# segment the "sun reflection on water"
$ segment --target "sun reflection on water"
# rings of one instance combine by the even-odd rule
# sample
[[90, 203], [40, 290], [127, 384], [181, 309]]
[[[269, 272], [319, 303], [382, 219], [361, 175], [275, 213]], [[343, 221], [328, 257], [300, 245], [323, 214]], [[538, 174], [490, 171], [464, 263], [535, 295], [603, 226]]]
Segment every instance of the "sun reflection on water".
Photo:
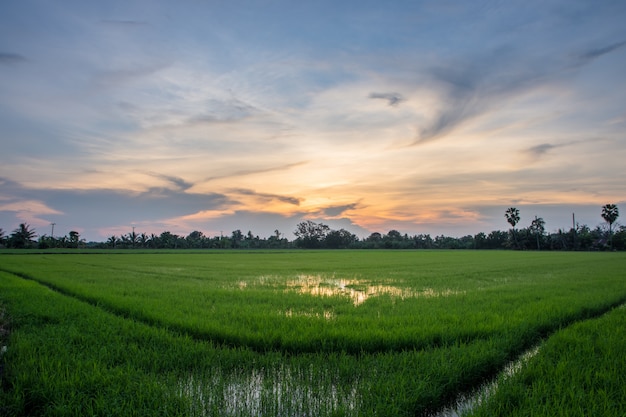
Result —
[[335, 278], [327, 278], [320, 275], [298, 275], [296, 279], [286, 281], [287, 289], [284, 291], [296, 291], [302, 294], [324, 297], [337, 296], [337, 295], [346, 297], [351, 300], [355, 307], [360, 305], [369, 299], [377, 296], [386, 295], [403, 300], [409, 298], [424, 298], [447, 297], [462, 294], [465, 292], [451, 289], [444, 289], [438, 290], [431, 288], [425, 288], [420, 290], [416, 290], [409, 288], [402, 288], [389, 285], [378, 284], [374, 284], [367, 280]]

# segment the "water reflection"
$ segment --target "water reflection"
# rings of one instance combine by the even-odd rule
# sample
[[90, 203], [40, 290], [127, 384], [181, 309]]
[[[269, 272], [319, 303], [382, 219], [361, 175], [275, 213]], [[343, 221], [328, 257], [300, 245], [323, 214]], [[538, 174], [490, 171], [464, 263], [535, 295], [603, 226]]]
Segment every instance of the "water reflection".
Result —
[[189, 400], [189, 415], [194, 416], [295, 416], [331, 416], [340, 410], [343, 416], [359, 416], [360, 405], [357, 382], [348, 386], [331, 383], [332, 375], [314, 375], [306, 371], [281, 368], [277, 370], [245, 370], [228, 374], [216, 371], [209, 375], [192, 375], [178, 382], [178, 396]]
[[356, 279], [329, 278], [318, 275], [300, 275], [295, 279], [286, 282], [287, 287], [286, 291], [298, 291], [299, 293], [317, 296], [344, 296], [349, 298], [355, 306], [359, 306], [372, 297], [383, 295], [388, 295], [392, 297], [402, 299], [423, 297], [423, 298], [446, 297], [461, 294], [465, 292], [448, 289], [436, 290], [431, 288], [427, 288], [420, 290], [414, 290], [410, 288], [401, 288], [389, 285], [373, 284], [369, 281]]
[[295, 317], [302, 316], [300, 317], [318, 318], [322, 318], [327, 320], [331, 320], [335, 318], [335, 314], [329, 310], [325, 310], [321, 313], [312, 312], [294, 311], [291, 309], [282, 312], [286, 317]]

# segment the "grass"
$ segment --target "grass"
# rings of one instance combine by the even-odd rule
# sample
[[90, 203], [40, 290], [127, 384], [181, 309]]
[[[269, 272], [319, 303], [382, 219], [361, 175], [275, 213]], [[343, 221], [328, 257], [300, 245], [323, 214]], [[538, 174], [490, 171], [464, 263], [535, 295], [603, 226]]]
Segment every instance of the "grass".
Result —
[[[434, 409], [493, 374], [509, 360], [544, 337], [575, 322], [601, 314], [626, 300], [623, 272], [626, 258], [620, 254], [588, 253], [317, 251], [230, 253], [226, 252], [135, 254], [0, 255], [0, 302], [11, 315], [12, 331], [5, 360], [1, 415], [155, 415], [352, 415], [391, 416], [414, 415]], [[354, 292], [367, 297], [355, 305]], [[325, 291], [311, 291], [311, 280]]]

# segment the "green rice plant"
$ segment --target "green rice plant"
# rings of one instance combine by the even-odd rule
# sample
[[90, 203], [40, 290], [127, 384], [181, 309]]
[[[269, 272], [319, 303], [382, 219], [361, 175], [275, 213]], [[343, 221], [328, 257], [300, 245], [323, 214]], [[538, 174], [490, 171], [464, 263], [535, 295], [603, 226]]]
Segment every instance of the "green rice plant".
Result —
[[[197, 338], [235, 346], [243, 345], [261, 351], [279, 349], [293, 353], [344, 350], [354, 353], [423, 348], [488, 337], [505, 332], [527, 335], [519, 344], [526, 345], [560, 326], [603, 310], [624, 300], [626, 293], [614, 272], [626, 263], [626, 258], [584, 253], [444, 252], [312, 251], [314, 252], [258, 253], [225, 252], [200, 254], [75, 255], [33, 256], [29, 258], [4, 256], [5, 269], [31, 278], [71, 295], [127, 317], [177, 330]], [[312, 276], [327, 286], [340, 280], [352, 281], [351, 288], [392, 288], [413, 295], [402, 297], [388, 292], [373, 296], [357, 306], [346, 293], [306, 293], [301, 290]]]
[[12, 312], [15, 325], [6, 357], [7, 369], [4, 387], [0, 394], [3, 415], [12, 416], [32, 414], [49, 416], [84, 415], [191, 415], [248, 416], [261, 414], [269, 416], [328, 415], [411, 415], [414, 411], [434, 406], [440, 399], [439, 392], [452, 392], [456, 387], [448, 385], [457, 371], [452, 364], [462, 360], [477, 366], [483, 365], [469, 358], [486, 357], [483, 345], [459, 346], [448, 349], [377, 354], [350, 355], [345, 353], [286, 355], [276, 352], [256, 353], [244, 348], [226, 349], [112, 315], [98, 308], [62, 295], [30, 281], [0, 272], [0, 296]]
[[578, 323], [556, 333], [544, 343], [538, 353], [515, 375], [499, 383], [495, 393], [468, 415], [475, 416], [604, 416], [609, 417], [626, 415], [626, 357], [624, 353], [626, 349], [626, 309], [622, 306], [601, 317]]
[[[494, 374], [518, 354], [558, 328], [603, 313], [626, 299], [622, 272], [626, 259], [619, 254], [559, 254], [490, 252], [291, 252], [277, 253], [218, 252], [162, 254], [0, 255], [0, 301], [11, 315], [13, 327], [6, 356], [1, 398], [6, 415], [148, 415], [287, 416], [291, 415], [400, 416], [418, 415], [435, 410]], [[311, 289], [310, 280], [317, 281], [322, 290]]]

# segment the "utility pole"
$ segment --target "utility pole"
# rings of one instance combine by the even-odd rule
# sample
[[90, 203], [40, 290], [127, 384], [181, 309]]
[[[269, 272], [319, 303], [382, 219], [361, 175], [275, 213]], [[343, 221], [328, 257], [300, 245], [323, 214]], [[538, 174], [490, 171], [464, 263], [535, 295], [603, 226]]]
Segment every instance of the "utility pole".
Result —
[[52, 229], [51, 232], [51, 237], [54, 238], [54, 226], [57, 224], [53, 222], [51, 224]]
[[575, 219], [575, 213], [572, 213], [572, 218], [573, 226], [572, 224], [573, 236], [573, 248], [575, 251], [578, 247], [577, 236], [577, 229]]

